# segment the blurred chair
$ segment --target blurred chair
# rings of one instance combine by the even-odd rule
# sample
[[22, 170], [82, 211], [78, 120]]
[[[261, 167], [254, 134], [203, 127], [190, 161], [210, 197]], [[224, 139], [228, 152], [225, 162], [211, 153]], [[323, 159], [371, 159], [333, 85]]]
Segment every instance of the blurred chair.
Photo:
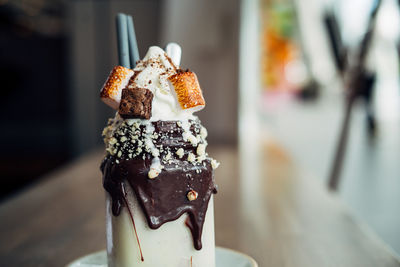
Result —
[[328, 39], [331, 45], [331, 49], [333, 54], [335, 65], [337, 70], [340, 74], [342, 76], [345, 70], [347, 62], [346, 57], [347, 59], [347, 51], [345, 46], [343, 43], [337, 19], [333, 11], [329, 9], [327, 9], [324, 14], [324, 25], [326, 29], [328, 35]]
[[340, 135], [328, 184], [330, 190], [337, 190], [340, 179], [340, 175], [346, 150], [348, 137], [350, 126], [351, 112], [354, 104], [357, 99], [364, 99], [366, 110], [366, 120], [369, 134], [373, 134], [376, 128], [375, 117], [372, 111], [371, 102], [372, 104], [372, 91], [376, 78], [376, 74], [367, 70], [365, 66], [366, 57], [369, 51], [376, 21], [376, 16], [382, 1], [376, 0], [370, 14], [367, 29], [358, 48], [358, 52], [353, 62], [350, 62], [348, 55], [341, 41], [339, 30], [337, 26], [336, 20], [332, 12], [328, 12], [325, 17], [325, 25], [327, 29], [336, 63], [337, 68], [341, 76], [346, 93], [345, 108], [345, 114], [341, 129]]

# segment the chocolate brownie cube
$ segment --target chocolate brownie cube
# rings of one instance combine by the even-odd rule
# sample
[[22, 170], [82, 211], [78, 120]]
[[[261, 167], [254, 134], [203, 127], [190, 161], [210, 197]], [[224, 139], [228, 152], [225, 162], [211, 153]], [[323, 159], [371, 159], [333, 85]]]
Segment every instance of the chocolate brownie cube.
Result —
[[153, 95], [151, 91], [145, 88], [134, 87], [132, 88], [128, 87], [122, 90], [121, 101], [119, 107], [119, 113], [124, 119], [133, 118], [150, 119], [151, 115]]

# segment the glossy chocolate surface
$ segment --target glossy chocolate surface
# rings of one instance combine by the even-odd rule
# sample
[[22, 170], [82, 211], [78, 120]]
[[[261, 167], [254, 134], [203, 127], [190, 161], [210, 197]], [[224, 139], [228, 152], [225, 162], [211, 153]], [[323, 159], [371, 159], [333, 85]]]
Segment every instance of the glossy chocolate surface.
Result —
[[[189, 214], [186, 224], [192, 232], [195, 249], [200, 250], [202, 246], [201, 239], [203, 226], [211, 193], [216, 193], [216, 186], [214, 182], [213, 171], [211, 164], [211, 160], [207, 158], [201, 162], [188, 162], [187, 153], [195, 151], [195, 147], [183, 140], [181, 128], [177, 127], [175, 122], [161, 122], [153, 122], [155, 130], [159, 135], [157, 142], [170, 151], [175, 151], [180, 148], [184, 148], [186, 154], [181, 158], [175, 156], [163, 164], [164, 167], [159, 175], [154, 179], [149, 179], [148, 174], [152, 161], [152, 156], [147, 153], [131, 159], [119, 159], [117, 164], [117, 158], [110, 155], [106, 156], [101, 167], [103, 174], [103, 185], [106, 191], [111, 195], [113, 216], [118, 216], [126, 201], [125, 186], [131, 186], [142, 208], [150, 228], [157, 229], [164, 223], [175, 220], [185, 213]], [[190, 201], [187, 197], [187, 193], [191, 190], [197, 191], [198, 195], [197, 199]], [[199, 126], [195, 122], [190, 129], [195, 134]]]

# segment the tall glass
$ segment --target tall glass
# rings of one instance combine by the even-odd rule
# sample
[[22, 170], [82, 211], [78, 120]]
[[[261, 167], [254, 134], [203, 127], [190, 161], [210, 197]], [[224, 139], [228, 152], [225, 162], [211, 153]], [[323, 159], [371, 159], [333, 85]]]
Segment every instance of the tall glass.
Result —
[[176, 220], [165, 223], [159, 228], [154, 230], [149, 227], [142, 210], [132, 189], [130, 189], [129, 185], [125, 185], [126, 189], [126, 198], [130, 209], [123, 207], [119, 216], [114, 216], [112, 212], [112, 208], [111, 198], [106, 191], [106, 220], [108, 267], [158, 267], [162, 266], [169, 267], [215, 267], [214, 215], [213, 196], [210, 198], [203, 228], [202, 239], [203, 246], [201, 250], [195, 250], [193, 243], [193, 239], [190, 230], [186, 225], [187, 214], [184, 214]]

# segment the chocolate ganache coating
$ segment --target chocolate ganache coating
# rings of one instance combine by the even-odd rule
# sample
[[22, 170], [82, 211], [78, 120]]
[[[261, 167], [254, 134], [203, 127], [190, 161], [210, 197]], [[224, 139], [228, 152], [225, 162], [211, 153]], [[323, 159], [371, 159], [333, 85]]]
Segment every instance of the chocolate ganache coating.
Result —
[[[127, 185], [131, 186], [143, 211], [150, 228], [157, 229], [164, 223], [178, 219], [182, 214], [187, 213], [188, 217], [186, 224], [191, 231], [195, 247], [198, 251], [202, 248], [201, 237], [209, 200], [212, 194], [218, 192], [213, 175], [212, 158], [204, 157], [199, 160], [188, 160], [189, 154], [196, 154], [196, 146], [183, 138], [184, 129], [178, 126], [179, 121], [159, 121], [151, 123], [154, 128], [155, 137], [154, 142], [156, 148], [160, 148], [160, 155], [161, 161], [163, 168], [156, 178], [150, 180], [148, 174], [154, 157], [148, 151], [140, 149], [135, 157], [129, 157], [130, 151], [137, 151], [139, 145], [144, 142], [126, 142], [125, 146], [120, 149], [120, 156], [108, 154], [100, 165], [103, 173], [103, 186], [110, 195], [112, 200], [112, 211], [114, 216], [118, 216], [126, 202], [126, 193], [124, 189]], [[202, 125], [197, 121], [190, 121], [189, 130], [191, 134], [199, 136]], [[130, 136], [131, 127], [122, 127], [115, 135], [116, 139], [120, 140], [121, 136]], [[134, 132], [138, 137], [146, 135], [146, 126], [139, 125]], [[195, 200], [188, 200], [187, 193], [193, 190], [199, 194]], [[184, 154], [178, 156], [176, 152], [180, 148], [184, 148]], [[207, 142], [203, 139], [198, 138], [199, 144]]]

